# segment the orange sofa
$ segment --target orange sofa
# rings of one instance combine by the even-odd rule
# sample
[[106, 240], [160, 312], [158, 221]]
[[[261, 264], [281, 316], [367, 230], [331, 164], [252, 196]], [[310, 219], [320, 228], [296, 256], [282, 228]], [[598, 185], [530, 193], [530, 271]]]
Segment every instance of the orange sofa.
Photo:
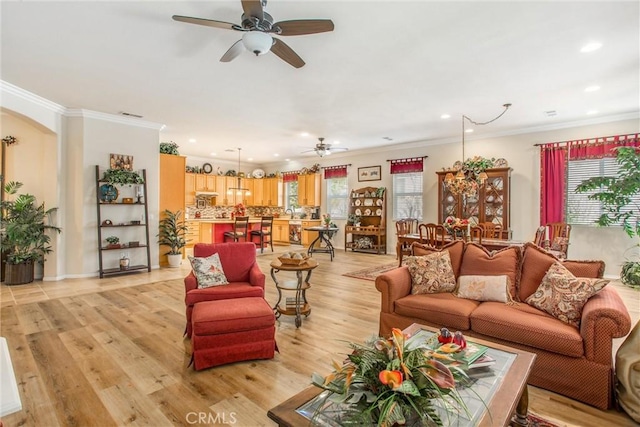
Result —
[[[603, 409], [611, 408], [613, 397], [613, 372], [612, 339], [625, 336], [631, 329], [631, 320], [626, 307], [613, 286], [607, 286], [588, 300], [583, 309], [579, 329], [523, 302], [536, 291], [547, 271], [557, 258], [533, 244], [526, 244], [524, 248], [512, 247], [490, 253], [479, 245], [457, 241], [443, 247], [441, 251], [448, 251], [456, 280], [461, 275], [507, 275], [512, 288], [513, 304], [489, 301], [482, 302], [457, 297], [454, 293], [412, 294], [412, 278], [408, 268], [403, 266], [377, 276], [375, 284], [381, 295], [380, 336], [389, 336], [392, 327], [403, 329], [414, 323], [460, 331], [467, 335], [510, 346], [538, 354], [528, 383]], [[567, 260], [561, 263], [576, 277], [602, 278], [605, 264], [601, 261], [575, 261]], [[414, 244], [413, 253], [417, 256], [439, 251], [430, 247]]]

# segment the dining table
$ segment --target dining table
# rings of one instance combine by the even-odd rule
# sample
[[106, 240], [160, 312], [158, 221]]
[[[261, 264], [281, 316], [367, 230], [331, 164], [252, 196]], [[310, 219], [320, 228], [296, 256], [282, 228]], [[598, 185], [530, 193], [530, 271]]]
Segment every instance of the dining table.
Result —
[[[511, 246], [518, 246], [522, 247], [526, 242], [518, 240], [487, 238], [483, 238], [479, 244], [489, 251], [496, 251]], [[420, 242], [420, 235], [417, 233], [409, 233], [411, 234], [397, 235], [397, 256], [401, 267], [403, 259], [403, 254], [400, 249], [403, 244], [410, 245], [414, 242]], [[446, 235], [444, 240], [446, 244], [455, 240], [451, 235]]]

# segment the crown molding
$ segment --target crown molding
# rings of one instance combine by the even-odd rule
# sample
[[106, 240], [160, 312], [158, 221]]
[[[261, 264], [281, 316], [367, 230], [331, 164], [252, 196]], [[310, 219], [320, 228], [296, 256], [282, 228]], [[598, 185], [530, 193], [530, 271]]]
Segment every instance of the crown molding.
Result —
[[84, 109], [65, 109], [64, 115], [68, 117], [78, 117], [94, 119], [133, 126], [152, 129], [160, 131], [165, 128], [164, 124], [147, 121], [135, 118], [126, 117], [118, 115], [100, 112]]
[[59, 114], [63, 114], [66, 109], [64, 106], [57, 104], [42, 97], [12, 84], [3, 80], [0, 80], [0, 91], [4, 93], [13, 95], [30, 103], [35, 104], [46, 109]]

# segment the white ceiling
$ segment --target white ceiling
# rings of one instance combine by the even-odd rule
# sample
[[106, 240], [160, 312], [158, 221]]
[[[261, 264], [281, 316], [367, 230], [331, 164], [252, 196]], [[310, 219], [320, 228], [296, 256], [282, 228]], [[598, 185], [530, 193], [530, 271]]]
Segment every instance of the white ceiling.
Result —
[[[246, 52], [228, 64], [218, 60], [243, 33], [173, 21], [170, 16], [177, 14], [240, 23], [241, 1], [67, 1], [1, 1], [1, 79], [64, 106], [115, 114], [123, 111], [144, 116], [142, 120], [165, 124], [161, 140], [178, 142], [181, 154], [206, 157], [215, 151], [219, 158], [234, 160], [238, 155], [224, 150], [238, 147], [258, 165], [304, 156], [300, 153], [314, 146], [319, 136], [353, 150], [407, 142], [459, 140], [462, 114], [482, 122], [499, 114], [507, 101], [514, 105], [506, 115], [491, 125], [476, 129], [475, 136], [515, 132], [523, 129], [559, 127], [572, 122], [595, 121], [636, 114], [640, 111], [640, 9], [638, 1], [500, 2], [472, 1], [308, 1], [270, 0], [266, 9], [276, 20], [327, 18], [335, 22], [334, 32], [281, 38], [307, 62], [303, 68], [295, 69], [271, 53], [258, 57]], [[602, 42], [602, 48], [592, 53], [581, 53], [579, 48], [591, 41]], [[601, 86], [597, 92], [584, 92], [591, 85]], [[453, 117], [444, 121], [440, 116], [446, 112]], [[553, 110], [558, 114], [549, 118], [545, 112]], [[310, 137], [299, 136], [305, 130]]]

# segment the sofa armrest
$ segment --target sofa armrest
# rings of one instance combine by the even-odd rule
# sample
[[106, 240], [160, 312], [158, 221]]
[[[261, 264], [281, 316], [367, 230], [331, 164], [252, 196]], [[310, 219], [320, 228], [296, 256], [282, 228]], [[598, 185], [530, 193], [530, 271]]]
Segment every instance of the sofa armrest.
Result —
[[584, 349], [586, 358], [598, 363], [610, 364], [612, 359], [612, 338], [619, 338], [628, 334], [631, 328], [631, 320], [627, 309], [615, 288], [609, 285], [588, 300], [583, 309], [580, 330], [584, 343]]
[[376, 289], [381, 293], [381, 312], [388, 313], [393, 313], [394, 309], [394, 301], [408, 295], [411, 293], [411, 277], [407, 266], [403, 266], [389, 271], [377, 276], [375, 282]]
[[197, 288], [197, 280], [195, 276], [192, 271], [185, 277], [184, 281], [185, 285], [185, 294], [190, 291]]
[[264, 296], [265, 282], [265, 274], [261, 270], [257, 262], [252, 265], [252, 266], [249, 272], [249, 281], [252, 286], [257, 286], [263, 289], [263, 294]]

